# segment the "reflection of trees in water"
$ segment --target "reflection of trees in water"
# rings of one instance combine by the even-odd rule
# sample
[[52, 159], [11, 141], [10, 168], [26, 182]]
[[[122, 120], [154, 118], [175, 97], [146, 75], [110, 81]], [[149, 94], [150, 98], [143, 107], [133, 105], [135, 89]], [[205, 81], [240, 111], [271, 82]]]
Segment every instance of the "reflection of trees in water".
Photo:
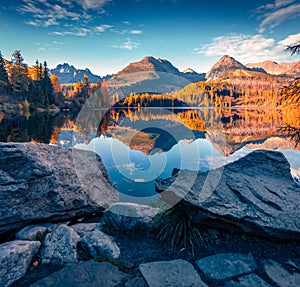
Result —
[[117, 109], [110, 113], [111, 114], [111, 118], [117, 122], [124, 117], [132, 122], [141, 121], [167, 120], [169, 121], [180, 122], [190, 129], [199, 131], [223, 129], [230, 135], [259, 135], [261, 136], [265, 135], [278, 134], [278, 128], [287, 123], [300, 127], [300, 123], [295, 122], [296, 115], [299, 114], [299, 109], [288, 109], [283, 110], [277, 109], [217, 109], [198, 109], [174, 110], [168, 112], [164, 109], [143, 109], [139, 110], [135, 109]]
[[44, 143], [50, 143], [51, 138], [59, 133], [58, 131], [63, 125], [66, 120], [67, 116], [66, 114], [52, 114], [45, 112], [41, 113], [35, 112], [37, 113], [31, 113], [29, 117], [22, 115], [12, 113], [4, 116], [0, 122], [0, 142], [28, 142], [32, 141]]
[[290, 139], [295, 142], [295, 149], [300, 143], [300, 127], [296, 127], [289, 125], [287, 125], [282, 128], [282, 131], [287, 134]]

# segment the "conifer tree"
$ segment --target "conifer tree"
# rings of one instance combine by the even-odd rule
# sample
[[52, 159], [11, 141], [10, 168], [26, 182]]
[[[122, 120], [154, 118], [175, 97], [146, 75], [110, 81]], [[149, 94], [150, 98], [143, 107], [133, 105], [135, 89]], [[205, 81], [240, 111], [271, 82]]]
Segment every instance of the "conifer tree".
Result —
[[1, 52], [0, 50], [0, 93], [6, 94], [8, 91], [10, 86], [7, 72], [5, 66], [6, 65]]
[[24, 97], [27, 91], [28, 91], [29, 81], [27, 74], [27, 66], [23, 64], [23, 58], [21, 54], [20, 50], [15, 50], [12, 56], [12, 60], [10, 69], [9, 74], [10, 81], [12, 86], [14, 95], [16, 95]]

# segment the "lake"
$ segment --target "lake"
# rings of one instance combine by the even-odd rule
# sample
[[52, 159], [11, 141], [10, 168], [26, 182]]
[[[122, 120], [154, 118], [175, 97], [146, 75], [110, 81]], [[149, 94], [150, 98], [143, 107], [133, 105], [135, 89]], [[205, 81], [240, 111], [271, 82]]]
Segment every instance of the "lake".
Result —
[[24, 114], [13, 113], [9, 114], [0, 114], [0, 141], [29, 142], [41, 142], [69, 148], [74, 147], [80, 149], [91, 150], [100, 155], [112, 181], [119, 191], [121, 200], [148, 204], [154, 201], [157, 195], [154, 188], [155, 180], [170, 177], [174, 169], [187, 169], [195, 171], [206, 171], [223, 166], [240, 158], [257, 149], [278, 150], [284, 153], [291, 166], [291, 172], [296, 181], [300, 178], [300, 143], [297, 147], [297, 140], [292, 140], [291, 135], [295, 138], [300, 127], [300, 114], [298, 108], [278, 109], [271, 109], [263, 108], [257, 109], [167, 108], [115, 109], [105, 110], [93, 110], [77, 115], [61, 113], [57, 114], [42, 113]]

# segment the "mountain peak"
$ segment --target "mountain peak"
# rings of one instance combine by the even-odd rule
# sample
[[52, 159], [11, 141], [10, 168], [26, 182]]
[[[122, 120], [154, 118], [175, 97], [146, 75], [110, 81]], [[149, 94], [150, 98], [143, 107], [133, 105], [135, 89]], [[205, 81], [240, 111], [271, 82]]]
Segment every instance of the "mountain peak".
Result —
[[177, 75], [180, 74], [179, 70], [172, 65], [169, 61], [159, 58], [157, 59], [151, 56], [145, 56], [141, 61], [137, 62], [130, 63], [129, 65], [116, 75], [119, 76], [125, 74], [129, 74], [133, 73], [151, 71], [161, 72], [170, 73]]
[[247, 67], [252, 68], [260, 68], [264, 69], [267, 73], [277, 75], [288, 73], [288, 71], [290, 71], [296, 63], [296, 62], [287, 63], [289, 62], [282, 62], [280, 63], [269, 60], [264, 61], [259, 63], [250, 63], [246, 65]]
[[219, 78], [228, 70], [233, 70], [238, 69], [247, 70], [249, 69], [229, 55], [225, 55], [219, 59], [214, 65], [210, 71], [206, 74], [206, 79], [209, 80], [214, 80]]
[[84, 80], [84, 75], [85, 73], [88, 77], [91, 83], [95, 83], [99, 80], [101, 80], [101, 77], [93, 74], [88, 68], [84, 69], [85, 70], [76, 69], [74, 66], [67, 63], [62, 63], [64, 64], [59, 64], [53, 69], [49, 71], [53, 74], [56, 74], [60, 83], [63, 84], [75, 83], [79, 80]]
[[196, 74], [197, 74], [192, 68], [188, 68], [184, 70], [183, 73]]

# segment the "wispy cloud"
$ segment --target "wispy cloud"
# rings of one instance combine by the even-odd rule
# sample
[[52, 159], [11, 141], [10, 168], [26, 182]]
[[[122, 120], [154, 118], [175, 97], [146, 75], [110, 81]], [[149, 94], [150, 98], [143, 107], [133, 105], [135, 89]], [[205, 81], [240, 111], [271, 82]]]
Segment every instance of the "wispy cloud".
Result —
[[93, 9], [91, 10], [96, 10], [103, 9], [104, 6], [110, 2], [112, 1], [110, 0], [76, 0], [79, 5], [81, 6], [86, 10]]
[[116, 48], [127, 50], [133, 50], [139, 47], [141, 43], [133, 42], [129, 39], [127, 39], [123, 44], [119, 45], [114, 45], [111, 47]]
[[113, 28], [113, 26], [106, 24], [102, 24], [104, 25], [97, 26], [93, 29], [97, 32], [102, 33], [109, 29]]
[[62, 36], [69, 35], [82, 37], [86, 36], [91, 33], [91, 29], [85, 28], [79, 28], [75, 27], [74, 30], [70, 31], [65, 31], [59, 32], [61, 31], [55, 31], [50, 33], [51, 35]]
[[137, 35], [142, 34], [142, 30], [131, 30], [130, 33], [134, 35]]
[[84, 12], [82, 14], [69, 10], [71, 6], [65, 6], [67, 2], [65, 1], [57, 1], [51, 4], [44, 0], [23, 0], [24, 4], [17, 8], [17, 11], [22, 14], [27, 14], [33, 17], [33, 19], [25, 22], [27, 24], [33, 26], [42, 26], [47, 27], [61, 24], [58, 21], [65, 20], [69, 20], [74, 21], [83, 20], [85, 16]]
[[230, 35], [217, 37], [213, 39], [211, 43], [203, 46], [203, 47], [194, 49], [194, 54], [203, 54], [211, 57], [222, 56], [226, 54], [234, 57], [242, 62], [255, 62], [269, 59], [278, 60], [284, 60], [287, 56], [283, 51], [287, 45], [295, 42], [300, 41], [300, 32], [299, 34], [291, 35], [282, 40], [277, 42], [272, 38], [267, 38], [260, 34], [254, 35]]
[[275, 2], [261, 6], [257, 9], [257, 13], [262, 20], [259, 27], [259, 33], [263, 33], [267, 29], [272, 29], [276, 27], [282, 23], [288, 20], [295, 19], [300, 17], [300, 4], [296, 4], [296, 0], [276, 0]]

